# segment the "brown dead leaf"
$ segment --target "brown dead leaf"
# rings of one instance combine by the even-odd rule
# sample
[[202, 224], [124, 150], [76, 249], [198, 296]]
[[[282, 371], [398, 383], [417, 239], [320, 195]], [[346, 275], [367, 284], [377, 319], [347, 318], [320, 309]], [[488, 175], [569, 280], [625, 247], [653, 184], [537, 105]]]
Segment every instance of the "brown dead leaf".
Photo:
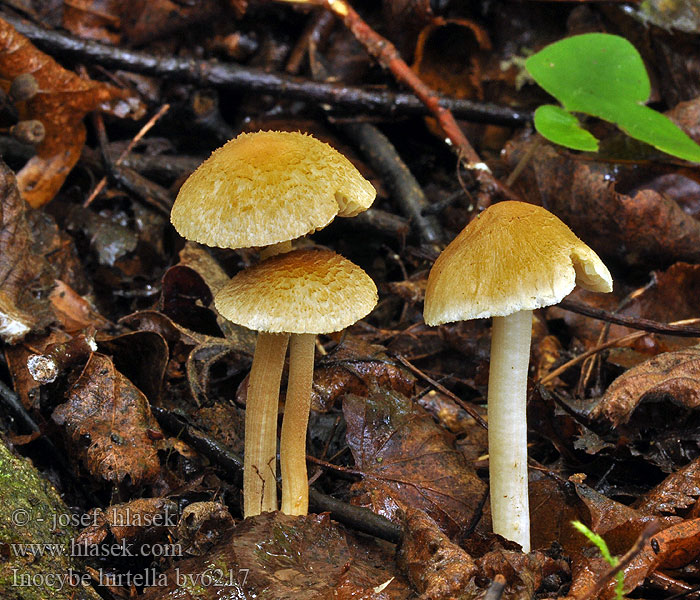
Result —
[[[612, 294], [599, 294], [576, 288], [568, 298], [575, 301], [630, 317], [639, 317], [664, 323], [697, 317], [697, 299], [700, 294], [700, 265], [679, 262], [662, 271], [653, 271], [650, 282], [640, 290], [633, 291], [631, 298], [624, 300], [631, 290], [617, 284]], [[656, 334], [639, 339], [631, 348], [619, 349], [608, 360], [622, 366], [632, 366], [651, 356], [664, 352], [683, 348], [696, 343], [697, 339]], [[564, 320], [573, 335], [583, 342], [588, 349], [600, 343], [600, 334], [606, 323], [553, 306], [547, 309], [548, 318], [560, 318]], [[635, 332], [632, 328], [611, 324], [606, 339], [615, 339]]]
[[680, 522], [665, 529], [650, 539], [650, 544], [656, 556], [658, 563], [658, 568], [665, 569], [677, 569], [686, 566], [700, 554], [700, 519], [693, 519]]
[[396, 361], [388, 356], [384, 347], [379, 345], [369, 344], [358, 338], [346, 335], [344, 340], [329, 353], [318, 361], [314, 373], [314, 380], [312, 396], [312, 409], [320, 411], [326, 411], [331, 409], [337, 399], [347, 394], [365, 396], [375, 387], [397, 390], [400, 394], [409, 396], [414, 392], [415, 377]]
[[678, 509], [684, 509], [696, 503], [700, 495], [700, 459], [696, 459], [670, 475], [654, 488], [641, 496], [633, 506], [639, 511], [651, 514], [675, 514]]
[[456, 597], [470, 597], [465, 593], [468, 588], [478, 589], [472, 582], [479, 569], [470, 555], [460, 547], [449, 540], [440, 530], [435, 522], [422, 511], [408, 508], [404, 520], [404, 535], [397, 559], [400, 566], [407, 575], [411, 583], [421, 594], [421, 598], [428, 600], [445, 600]]
[[412, 507], [423, 510], [451, 537], [467, 535], [479, 518], [486, 493], [486, 486], [471, 469], [463, 455], [455, 449], [453, 436], [437, 426], [425, 410], [397, 392], [389, 390], [375, 389], [367, 398], [350, 395], [343, 401], [343, 410], [347, 426], [347, 442], [352, 451], [356, 466], [366, 477], [354, 487], [367, 495], [366, 501], [374, 511], [396, 521], [398, 508]]
[[93, 327], [98, 330], [110, 329], [114, 325], [96, 310], [90, 302], [80, 295], [70, 286], [61, 280], [55, 280], [55, 286], [49, 296], [54, 313], [65, 331], [69, 333], [74, 333], [89, 327]]
[[[700, 520], [689, 520], [670, 525], [646, 541], [641, 549], [623, 569], [625, 593], [631, 592], [641, 585], [650, 574], [657, 569], [679, 568], [686, 565], [700, 553]], [[596, 584], [602, 574], [609, 570], [610, 566], [597, 555], [579, 563], [578, 572], [574, 569], [574, 578], [569, 595], [576, 597], [585, 596]], [[600, 593], [599, 598], [607, 599], [615, 597], [614, 578]], [[609, 535], [604, 537], [607, 543]], [[620, 554], [612, 550], [612, 554]]]
[[568, 566], [566, 561], [553, 559], [542, 552], [536, 551], [528, 553], [497, 547], [480, 557], [476, 561], [480, 571], [485, 577], [492, 579], [499, 574], [505, 577], [507, 585], [502, 598], [511, 600], [535, 597], [535, 593], [541, 586], [545, 578], [551, 576], [559, 576], [559, 580], [568, 578]]
[[[586, 485], [572, 481], [576, 493], [583, 505], [581, 509], [581, 520], [591, 529], [605, 539], [612, 555], [622, 555], [632, 547], [645, 529], [651, 524], [655, 524], [663, 529], [675, 526], [680, 520], [675, 517], [656, 517], [645, 514], [605, 497]], [[583, 597], [596, 586], [601, 577], [611, 567], [600, 556], [599, 552], [589, 544], [582, 534], [574, 532], [567, 536], [567, 544], [563, 547], [572, 559], [572, 584], [569, 595], [576, 597]], [[625, 590], [630, 591], [642, 584], [646, 578], [658, 565], [658, 558], [648, 540], [642, 549], [624, 569]], [[613, 598], [615, 583], [614, 578], [601, 593], [600, 598]]]
[[188, 266], [178, 264], [168, 269], [162, 279], [162, 289], [161, 300], [162, 312], [176, 322], [190, 329], [213, 336], [220, 336], [221, 332], [216, 321], [216, 313], [208, 308], [212, 302], [213, 296], [208, 285], [199, 273]]
[[[327, 515], [289, 516], [276, 511], [246, 519], [238, 525], [226, 540], [216, 546], [203, 556], [178, 562], [176, 566], [165, 574], [165, 585], [145, 590], [144, 600], [174, 600], [189, 594], [188, 590], [197, 589], [197, 597], [203, 600], [223, 598], [273, 598], [279, 600], [321, 600], [327, 598], [337, 598], [341, 600], [402, 600], [412, 596], [412, 591], [394, 565], [391, 553], [333, 523]], [[381, 591], [376, 588], [388, 583]]]
[[157, 451], [159, 442], [164, 436], [151, 412], [146, 397], [129, 380], [116, 370], [111, 360], [103, 354], [93, 353], [80, 376], [68, 394], [67, 401], [54, 410], [52, 417], [57, 424], [65, 426], [66, 435], [76, 454], [91, 474], [112, 482], [124, 482], [126, 477], [134, 485], [151, 482], [157, 477], [160, 467]]
[[82, 121], [86, 114], [97, 109], [111, 112], [123, 117], [132, 114], [136, 117], [142, 116], [143, 108], [130, 91], [121, 90], [111, 85], [81, 78], [74, 73], [63, 68], [49, 56], [40, 51], [8, 23], [0, 18], [0, 75], [6, 92], [12, 80], [21, 74], [30, 73], [36, 78], [40, 92], [26, 101], [18, 103], [19, 118], [23, 120], [38, 119], [43, 123], [45, 130], [44, 140], [37, 146], [37, 155], [30, 159], [17, 175], [19, 188], [25, 200], [33, 207], [40, 207], [52, 199], [79, 158], [86, 138], [86, 131]]
[[[172, 0], [149, 0], [137, 3], [136, 10], [125, 11], [124, 20], [124, 36], [127, 43], [134, 45], [142, 45], [154, 39], [174, 34], [177, 32], [211, 20], [217, 16], [221, 18], [226, 18], [222, 13], [223, 2], [215, 0], [199, 0], [195, 3]], [[240, 0], [234, 0], [229, 2], [236, 13], [241, 14], [240, 9], [245, 10], [245, 3]]]
[[28, 218], [29, 208], [19, 194], [14, 173], [0, 160], [0, 338], [7, 343], [14, 343], [22, 339], [29, 333], [39, 331], [53, 322], [54, 318], [48, 299], [48, 294], [54, 284], [55, 271], [37, 248], [41, 246], [34, 237]]
[[615, 380], [608, 388], [605, 394], [592, 412], [591, 417], [595, 419], [602, 418], [606, 420], [614, 427], [629, 421], [633, 413], [642, 402], [670, 402], [689, 411], [694, 410], [700, 403], [700, 348], [693, 348], [660, 354], [630, 369]]

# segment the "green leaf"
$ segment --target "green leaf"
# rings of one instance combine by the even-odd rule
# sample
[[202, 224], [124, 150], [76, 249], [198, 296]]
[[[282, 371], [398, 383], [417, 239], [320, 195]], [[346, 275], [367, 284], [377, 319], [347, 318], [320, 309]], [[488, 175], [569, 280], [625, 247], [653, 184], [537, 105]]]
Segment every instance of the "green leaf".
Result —
[[535, 111], [534, 124], [537, 131], [544, 137], [553, 142], [572, 149], [586, 151], [598, 151], [598, 141], [592, 134], [581, 127], [575, 116], [560, 107], [553, 105], [542, 105]]
[[604, 117], [609, 111], [633, 103], [646, 103], [650, 93], [650, 82], [641, 57], [630, 42], [619, 36], [597, 33], [569, 37], [549, 45], [527, 59], [525, 63], [526, 69], [539, 85], [561, 102], [567, 110]]
[[[631, 136], [647, 143], [669, 154], [691, 161], [700, 162], [700, 147], [667, 117], [645, 106], [650, 93], [650, 82], [641, 57], [632, 44], [622, 37], [599, 33], [594, 33], [570, 37], [547, 46], [526, 60], [525, 67], [536, 82], [559, 101], [567, 111], [578, 112], [597, 117], [615, 124]], [[549, 137], [536, 123], [538, 130], [546, 137], [570, 147], [576, 147]], [[548, 122], [552, 120], [548, 114], [545, 127], [547, 132], [555, 128]], [[562, 123], [559, 127], [572, 129], [571, 124]]]

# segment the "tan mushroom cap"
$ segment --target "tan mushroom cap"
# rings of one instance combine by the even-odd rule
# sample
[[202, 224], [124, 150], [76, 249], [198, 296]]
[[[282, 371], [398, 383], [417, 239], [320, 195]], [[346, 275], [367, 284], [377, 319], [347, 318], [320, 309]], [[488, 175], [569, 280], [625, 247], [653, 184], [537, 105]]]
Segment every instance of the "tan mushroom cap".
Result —
[[612, 292], [612, 277], [599, 257], [560, 220], [544, 208], [522, 202], [506, 201], [491, 206], [465, 228], [439, 256], [430, 272], [426, 291], [424, 317], [427, 324], [434, 325], [463, 320], [508, 315], [521, 310], [532, 310], [557, 303], [572, 291], [577, 284], [591, 291]]
[[239, 272], [215, 297], [215, 306], [221, 315], [233, 322], [254, 330], [272, 333], [328, 333], [341, 330], [367, 315], [377, 304], [377, 289], [371, 278], [357, 265], [333, 252], [325, 250], [298, 250], [272, 257], [244, 271]]
[[234, 248], [265, 246], [294, 239], [325, 227], [336, 215], [351, 217], [365, 210], [372, 204], [376, 195], [375, 189], [344, 156], [327, 144], [308, 135], [296, 132], [260, 131], [253, 133], [243, 133], [215, 151], [182, 185], [171, 211], [171, 221], [179, 233], [187, 239], [211, 246]]

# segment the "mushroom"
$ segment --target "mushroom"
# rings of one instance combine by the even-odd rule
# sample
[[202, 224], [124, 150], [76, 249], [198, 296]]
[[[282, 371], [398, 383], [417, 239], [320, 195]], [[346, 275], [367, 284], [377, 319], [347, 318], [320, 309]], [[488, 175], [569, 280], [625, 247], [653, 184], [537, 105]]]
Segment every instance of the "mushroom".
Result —
[[[290, 250], [292, 240], [323, 228], [336, 216], [351, 217], [368, 208], [376, 196], [374, 188], [344, 156], [330, 146], [308, 135], [296, 132], [262, 131], [241, 134], [214, 152], [182, 185], [171, 211], [171, 220], [177, 231], [186, 239], [208, 245], [226, 248], [266, 247], [261, 253], [263, 257]], [[276, 471], [276, 442], [278, 394], [288, 339], [287, 335], [259, 333], [249, 379], [245, 429], [244, 478], [244, 503], [246, 516], [277, 509]]]
[[491, 507], [493, 531], [520, 544], [525, 552], [530, 550], [527, 459], [526, 393], [533, 310], [557, 303], [572, 291], [576, 284], [595, 292], [609, 292], [613, 289], [610, 273], [598, 256], [561, 221], [543, 208], [522, 202], [506, 201], [491, 206], [465, 228], [439, 256], [429, 274], [425, 300], [424, 316], [426, 324], [433, 325], [471, 319], [493, 317], [490, 368], [488, 387], [488, 435]]
[[[291, 334], [289, 375], [280, 446], [280, 459], [282, 478], [282, 512], [293, 515], [306, 515], [308, 510], [308, 484], [306, 466], [306, 435], [313, 379], [315, 335], [342, 330], [368, 314], [377, 303], [377, 289], [371, 278], [357, 265], [331, 251], [314, 249], [294, 251], [269, 258], [254, 266], [237, 274], [215, 297], [216, 308], [225, 318], [248, 328], [266, 332], [269, 336]], [[255, 507], [246, 504], [244, 511], [246, 515], [255, 513]], [[244, 498], [248, 503], [256, 500], [252, 498]]]
[[361, 175], [349, 160], [329, 145], [309, 135], [296, 132], [261, 131], [253, 133], [243, 133], [212, 153], [182, 185], [171, 211], [171, 221], [179, 233], [187, 239], [207, 245], [228, 248], [258, 247], [284, 243], [323, 228], [331, 222], [335, 216], [352, 217], [367, 209], [374, 200], [377, 191]]

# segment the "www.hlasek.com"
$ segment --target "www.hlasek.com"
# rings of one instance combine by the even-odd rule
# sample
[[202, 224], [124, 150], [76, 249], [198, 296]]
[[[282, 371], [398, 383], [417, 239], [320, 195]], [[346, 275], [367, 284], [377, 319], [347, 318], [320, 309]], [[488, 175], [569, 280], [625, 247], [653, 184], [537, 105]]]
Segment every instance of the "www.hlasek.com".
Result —
[[19, 557], [65, 556], [78, 557], [137, 557], [141, 556], [177, 558], [183, 556], [182, 544], [172, 543], [141, 544], [137, 546], [124, 540], [120, 543], [87, 545], [75, 543], [75, 540], [71, 539], [70, 544], [56, 543], [10, 543], [11, 555]]
[[250, 569], [231, 569], [210, 567], [204, 571], [197, 573], [182, 572], [178, 567], [168, 573], [159, 573], [153, 568], [137, 573], [126, 572], [122, 573], [107, 572], [101, 569], [90, 574], [69, 569], [63, 573], [27, 573], [13, 567], [12, 587], [44, 587], [59, 592], [65, 588], [87, 586], [94, 583], [100, 586], [121, 587], [129, 588], [133, 586], [138, 588], [175, 586], [179, 588], [190, 588], [194, 586], [207, 587], [244, 587]]

